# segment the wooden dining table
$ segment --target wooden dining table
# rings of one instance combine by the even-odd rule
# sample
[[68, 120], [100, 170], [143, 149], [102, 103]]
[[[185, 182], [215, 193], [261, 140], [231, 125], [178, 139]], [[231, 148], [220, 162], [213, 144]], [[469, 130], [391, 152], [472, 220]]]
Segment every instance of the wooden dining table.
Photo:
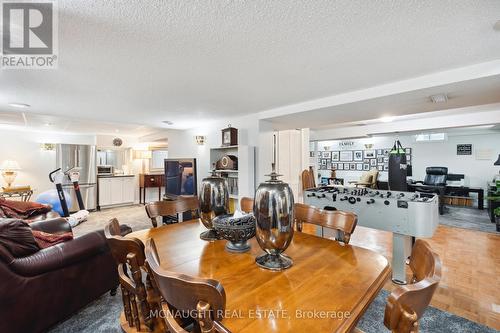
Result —
[[226, 311], [222, 324], [233, 332], [347, 332], [351, 331], [378, 293], [391, 273], [389, 262], [385, 257], [370, 250], [352, 245], [343, 245], [335, 241], [296, 231], [292, 242], [285, 253], [293, 259], [293, 266], [285, 271], [275, 272], [258, 267], [255, 263], [255, 258], [263, 253], [255, 238], [249, 240], [252, 249], [245, 253], [230, 253], [225, 248], [225, 240], [209, 242], [200, 239], [199, 234], [206, 230], [198, 219], [185, 222], [134, 232], [126, 236], [137, 238], [146, 244], [148, 238], [153, 238], [158, 250], [162, 268], [167, 270], [199, 277], [218, 280], [223, 285], [226, 295]]

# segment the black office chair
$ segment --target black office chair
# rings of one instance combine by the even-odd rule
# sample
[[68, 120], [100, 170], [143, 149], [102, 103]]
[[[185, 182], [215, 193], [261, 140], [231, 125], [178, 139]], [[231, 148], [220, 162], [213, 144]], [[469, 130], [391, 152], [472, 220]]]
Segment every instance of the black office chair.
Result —
[[444, 208], [443, 201], [442, 197], [445, 195], [447, 182], [448, 172], [448, 167], [426, 167], [426, 174], [425, 178], [423, 182], [413, 182], [412, 184], [415, 191], [427, 193], [433, 193], [438, 194], [439, 198], [439, 212], [441, 216], [444, 212]]

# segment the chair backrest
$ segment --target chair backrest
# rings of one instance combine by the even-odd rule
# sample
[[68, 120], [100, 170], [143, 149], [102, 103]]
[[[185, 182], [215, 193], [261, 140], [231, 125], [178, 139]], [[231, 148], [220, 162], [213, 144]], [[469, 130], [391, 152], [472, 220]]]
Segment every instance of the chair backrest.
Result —
[[447, 180], [448, 168], [446, 167], [427, 167], [426, 170], [426, 175], [423, 182], [425, 185], [429, 185], [440, 186], [445, 185]]
[[253, 211], [254, 200], [252, 198], [246, 197], [242, 197], [242, 198], [240, 202], [240, 208], [242, 212], [247, 213], [252, 213]]
[[301, 175], [302, 185], [302, 189], [304, 190], [308, 189], [313, 188], [315, 187], [314, 182], [314, 177], [312, 176], [310, 171], [306, 169], [306, 170], [303, 171]]
[[418, 332], [418, 321], [422, 316], [425, 310], [429, 304], [436, 289], [441, 279], [441, 262], [439, 256], [433, 252], [428, 243], [420, 239], [417, 239], [413, 248], [410, 259], [410, 266], [414, 275], [414, 283], [397, 287], [390, 295], [387, 302], [384, 319], [384, 325], [393, 332], [401, 333]]
[[123, 265], [130, 264], [130, 258], [133, 258], [132, 262], [136, 263], [140, 267], [144, 266], [145, 259], [143, 242], [136, 238], [126, 238], [121, 236], [120, 227], [118, 220], [114, 218], [105, 226], [104, 233], [113, 256], [116, 262]]
[[[230, 333], [220, 322], [222, 321], [224, 314], [226, 299], [224, 288], [218, 281], [211, 279], [204, 279], [189, 276], [164, 270], [160, 266], [160, 260], [154, 239], [149, 239], [146, 244], [146, 264], [154, 280], [154, 285], [165, 301], [162, 306], [166, 323], [168, 327], [169, 331], [176, 333], [188, 333], [177, 323], [175, 314], [178, 313], [191, 317], [194, 321], [195, 325], [194, 332], [213, 332]], [[171, 309], [175, 309], [175, 313], [172, 313]]]
[[[153, 319], [149, 316], [151, 307], [147, 300], [147, 289], [143, 282], [143, 268], [145, 268], [145, 255], [143, 242], [136, 238], [122, 237], [120, 233], [120, 226], [117, 219], [112, 219], [105, 227], [104, 233], [113, 256], [118, 266], [118, 275], [122, 292], [125, 318], [130, 326], [135, 326], [138, 331], [140, 331], [142, 321], [151, 330], [154, 326]], [[141, 312], [138, 311], [138, 302]], [[146, 275], [148, 283], [150, 278]]]
[[176, 200], [160, 201], [153, 202], [146, 204], [145, 208], [148, 216], [151, 219], [153, 227], [157, 227], [158, 223], [157, 218], [159, 217], [176, 215], [182, 213], [189, 211], [197, 212], [199, 208], [199, 202], [197, 196], [179, 196]]
[[379, 174], [379, 170], [376, 168], [374, 168], [369, 171], [372, 177], [371, 182], [371, 188], [377, 188], [377, 183]]
[[336, 230], [338, 231], [336, 238], [336, 240], [340, 241], [346, 244], [348, 244], [357, 224], [357, 215], [352, 212], [324, 210], [304, 204], [296, 203], [294, 207], [295, 222], [299, 231], [302, 231], [302, 223], [308, 223]]

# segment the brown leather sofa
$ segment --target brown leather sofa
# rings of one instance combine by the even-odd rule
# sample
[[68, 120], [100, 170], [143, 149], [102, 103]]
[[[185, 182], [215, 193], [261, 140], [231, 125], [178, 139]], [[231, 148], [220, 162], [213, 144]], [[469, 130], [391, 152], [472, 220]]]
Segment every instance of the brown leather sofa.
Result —
[[[69, 241], [46, 248], [25, 257], [15, 258], [8, 249], [0, 244], [0, 332], [16, 333], [43, 332], [58, 322], [70, 316], [84, 306], [108, 291], [115, 291], [119, 283], [116, 266], [102, 231], [95, 231]], [[29, 223], [32, 229], [51, 233], [71, 231], [71, 227], [64, 218]]]

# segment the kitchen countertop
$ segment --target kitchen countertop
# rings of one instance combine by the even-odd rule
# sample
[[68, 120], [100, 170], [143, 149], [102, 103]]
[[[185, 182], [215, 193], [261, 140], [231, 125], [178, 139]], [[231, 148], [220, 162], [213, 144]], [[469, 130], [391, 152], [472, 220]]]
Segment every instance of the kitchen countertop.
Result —
[[112, 178], [129, 177], [135, 177], [135, 175], [131, 174], [127, 175], [99, 175], [96, 177], [101, 178]]

